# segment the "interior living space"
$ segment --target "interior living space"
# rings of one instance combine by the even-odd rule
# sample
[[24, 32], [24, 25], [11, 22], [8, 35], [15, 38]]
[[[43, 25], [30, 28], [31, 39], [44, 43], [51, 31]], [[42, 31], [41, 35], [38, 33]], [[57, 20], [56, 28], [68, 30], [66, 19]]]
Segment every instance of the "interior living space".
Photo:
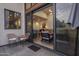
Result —
[[0, 56], [79, 56], [79, 4], [77, 3], [0, 3]]
[[[33, 13], [33, 25], [34, 39], [34, 43], [40, 44], [41, 45], [45, 47], [47, 47], [51, 49], [53, 49], [53, 16], [52, 12], [53, 14], [52, 9], [52, 5], [50, 5], [40, 10]], [[50, 38], [50, 36], [51, 36], [51, 37]]]

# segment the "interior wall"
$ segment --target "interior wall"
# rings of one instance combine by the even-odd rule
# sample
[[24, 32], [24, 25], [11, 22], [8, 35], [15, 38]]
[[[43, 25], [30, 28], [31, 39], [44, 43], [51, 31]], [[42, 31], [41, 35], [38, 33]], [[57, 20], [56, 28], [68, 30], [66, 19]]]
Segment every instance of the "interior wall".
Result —
[[33, 14], [43, 18], [47, 19], [47, 16], [43, 11], [44, 10], [39, 11]]
[[[33, 30], [38, 30], [42, 28], [42, 24], [47, 21], [44, 21], [46, 20], [40, 22], [38, 21], [34, 22], [33, 25]], [[39, 20], [38, 18], [37, 20]]]
[[[41, 29], [42, 25], [43, 22], [47, 22], [45, 21], [43, 21], [39, 22], [40, 19], [37, 19], [37, 21], [33, 23], [33, 28], [34, 30], [38, 30]], [[46, 14], [41, 10], [41, 11], [35, 13], [33, 14], [39, 17], [43, 17], [41, 18], [47, 19], [48, 18]], [[37, 23], [38, 23], [38, 24], [37, 25]]]
[[53, 14], [48, 16], [47, 25], [48, 29], [53, 30]]
[[[22, 3], [0, 3], [0, 46], [3, 45], [8, 44], [8, 39], [7, 34], [13, 33], [19, 36], [20, 35], [24, 34], [25, 32], [24, 28], [25, 28], [24, 24], [25, 26], [24, 21], [24, 17], [25, 19], [24, 14], [24, 4]], [[21, 14], [21, 29], [5, 29], [4, 26], [4, 20], [5, 22], [4, 17], [4, 8], [14, 11], [22, 13]]]
[[[37, 23], [39, 23], [40, 24], [36, 25], [35, 21], [33, 25], [34, 30], [38, 30], [41, 29], [43, 23], [46, 22], [47, 28], [47, 29], [51, 29], [49, 30], [53, 29], [53, 13], [52, 15], [48, 14], [50, 15], [46, 15], [43, 11], [42, 13], [42, 9], [41, 11], [35, 13], [34, 15], [40, 16], [39, 15], [42, 17], [47, 19], [45, 22], [45, 20]], [[39, 20], [38, 18], [37, 20]]]

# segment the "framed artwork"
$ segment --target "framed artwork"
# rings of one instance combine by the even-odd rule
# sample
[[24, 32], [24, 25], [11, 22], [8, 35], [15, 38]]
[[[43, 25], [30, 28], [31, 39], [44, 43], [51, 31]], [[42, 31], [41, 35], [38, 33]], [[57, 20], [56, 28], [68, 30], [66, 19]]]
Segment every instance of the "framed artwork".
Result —
[[10, 10], [6, 9], [4, 9], [4, 25], [5, 29], [20, 29], [21, 27], [21, 13]]

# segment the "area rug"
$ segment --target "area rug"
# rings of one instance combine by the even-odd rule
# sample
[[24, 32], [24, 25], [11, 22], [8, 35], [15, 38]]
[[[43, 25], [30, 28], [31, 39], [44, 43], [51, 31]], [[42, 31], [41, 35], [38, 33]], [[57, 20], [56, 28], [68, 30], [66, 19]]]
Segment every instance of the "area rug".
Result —
[[29, 48], [35, 52], [36, 52], [41, 49], [40, 48], [40, 47], [33, 45], [32, 45], [27, 48]]

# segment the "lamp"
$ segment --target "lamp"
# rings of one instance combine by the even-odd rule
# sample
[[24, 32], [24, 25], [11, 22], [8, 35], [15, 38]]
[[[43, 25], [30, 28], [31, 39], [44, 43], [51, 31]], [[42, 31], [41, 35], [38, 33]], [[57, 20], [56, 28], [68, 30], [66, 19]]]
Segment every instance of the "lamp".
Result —
[[36, 22], [36, 26], [39, 26], [39, 24], [40, 23]]

